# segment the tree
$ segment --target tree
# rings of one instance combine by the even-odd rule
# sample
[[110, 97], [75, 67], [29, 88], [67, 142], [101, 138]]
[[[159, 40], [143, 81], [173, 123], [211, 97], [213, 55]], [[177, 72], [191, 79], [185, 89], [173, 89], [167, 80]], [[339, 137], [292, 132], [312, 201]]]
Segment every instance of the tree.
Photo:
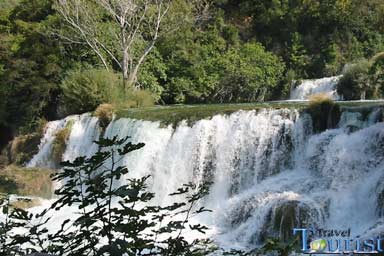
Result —
[[161, 23], [168, 11], [170, 6], [170, 0], [61, 0], [55, 0], [55, 7], [65, 22], [68, 28], [67, 33], [60, 35], [65, 39], [73, 43], [85, 44], [92, 49], [99, 58], [107, 70], [110, 63], [115, 65], [122, 71], [124, 87], [135, 84], [139, 69], [145, 60], [148, 54], [152, 51], [159, 36]]

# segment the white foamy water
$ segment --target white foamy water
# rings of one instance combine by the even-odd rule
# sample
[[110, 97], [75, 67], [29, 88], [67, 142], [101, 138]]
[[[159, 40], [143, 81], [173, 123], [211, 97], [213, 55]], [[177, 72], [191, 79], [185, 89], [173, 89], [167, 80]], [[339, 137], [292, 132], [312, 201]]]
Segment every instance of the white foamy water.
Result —
[[[221, 245], [227, 247], [250, 247], [260, 244], [265, 237], [282, 233], [284, 227], [277, 226], [273, 223], [279, 222], [279, 209], [286, 207], [294, 210], [295, 225], [312, 226], [325, 228], [342, 229], [351, 228], [354, 235], [383, 231], [383, 220], [376, 209], [378, 194], [382, 192], [379, 188], [384, 186], [383, 174], [384, 168], [384, 124], [382, 120], [382, 108], [377, 108], [368, 111], [344, 110], [338, 128], [313, 135], [310, 116], [294, 110], [284, 109], [277, 110], [265, 109], [258, 111], [241, 111], [228, 115], [217, 115], [208, 120], [201, 120], [190, 126], [184, 121], [175, 128], [170, 126], [161, 128], [158, 122], [141, 121], [123, 118], [112, 122], [107, 128], [104, 136], [109, 137], [118, 136], [122, 138], [130, 135], [132, 142], [144, 142], [147, 146], [125, 157], [123, 163], [130, 168], [130, 175], [139, 177], [148, 174], [152, 176], [150, 187], [156, 194], [154, 201], [158, 204], [170, 204], [169, 193], [173, 192], [183, 184], [188, 182], [201, 183], [205, 181], [213, 182], [209, 196], [204, 201], [204, 205], [214, 211], [203, 215], [194, 220], [208, 225], [211, 229], [210, 235]], [[64, 157], [68, 161], [82, 155], [90, 155], [98, 149], [93, 142], [100, 135], [96, 119], [87, 115], [71, 117], [74, 122]], [[44, 166], [51, 161], [49, 149], [56, 130], [64, 126], [65, 120], [49, 123], [39, 152], [29, 164], [31, 166]]]
[[328, 95], [335, 100], [339, 100], [341, 96], [337, 95], [336, 86], [341, 77], [342, 76], [334, 76], [332, 77], [327, 77], [319, 79], [304, 80], [298, 85], [292, 89], [290, 96], [290, 100], [308, 100], [310, 96], [315, 94], [324, 93]]

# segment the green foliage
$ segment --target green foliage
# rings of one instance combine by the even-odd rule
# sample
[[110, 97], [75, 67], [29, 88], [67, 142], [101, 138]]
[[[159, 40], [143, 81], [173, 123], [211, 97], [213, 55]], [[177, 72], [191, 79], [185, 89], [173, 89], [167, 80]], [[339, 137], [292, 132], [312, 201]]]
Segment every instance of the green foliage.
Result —
[[306, 65], [307, 67], [308, 58], [306, 55], [306, 51], [304, 46], [302, 43], [302, 39], [300, 34], [296, 32], [292, 34], [290, 50], [289, 63], [289, 67], [294, 70], [296, 74], [297, 74], [301, 77], [305, 77], [306, 76], [305, 71]]
[[146, 61], [143, 64], [140, 70], [138, 77], [138, 83], [141, 88], [151, 93], [153, 98], [152, 102], [154, 101], [156, 102], [160, 100], [162, 94], [164, 89], [162, 85], [167, 78], [167, 66], [156, 47], [147, 57]]
[[279, 58], [272, 54], [265, 51], [263, 47], [257, 43], [248, 43], [241, 46], [237, 49], [230, 50], [218, 60], [221, 70], [219, 83], [214, 91], [213, 98], [220, 102], [243, 102], [262, 101], [271, 99], [271, 94], [273, 90], [279, 83], [283, 77], [284, 65]]
[[144, 90], [131, 90], [126, 93], [128, 99], [127, 106], [128, 107], [138, 107], [136, 108], [143, 107], [150, 107], [154, 105], [154, 101], [152, 93], [148, 91]]
[[384, 95], [384, 53], [379, 53], [370, 60], [363, 59], [356, 63], [351, 64], [344, 73], [337, 86], [338, 93], [342, 95], [345, 99], [349, 100], [368, 99], [373, 99], [382, 98]]
[[[92, 111], [101, 103], [110, 103], [117, 109], [151, 105], [155, 102], [163, 104], [182, 103], [201, 103], [244, 102], [282, 99], [288, 96], [292, 79], [314, 78], [339, 74], [346, 63], [357, 63], [359, 59], [366, 59], [384, 50], [384, 3], [380, 0], [357, 1], [353, 0], [328, 0], [324, 1], [306, 0], [233, 0], [197, 1], [175, 0], [163, 20], [161, 32], [155, 46], [139, 70], [136, 86], [145, 89], [146, 93], [128, 88], [127, 92], [118, 88], [123, 81], [115, 73], [121, 70], [120, 64], [108, 57], [105, 51], [101, 50], [106, 66], [100, 61], [100, 57], [83, 44], [72, 43], [57, 34], [66, 35], [74, 40], [73, 32], [62, 19], [49, 0], [13, 0], [0, 2], [0, 124], [1, 134], [0, 143], [6, 142], [12, 134], [17, 134], [21, 127], [30, 131], [36, 121], [43, 117], [49, 120], [60, 118], [67, 114]], [[353, 65], [342, 80], [339, 90], [348, 99], [381, 98], [383, 94], [383, 65], [371, 59], [369, 70], [361, 70], [360, 64]], [[115, 39], [116, 25], [102, 7], [91, 4], [92, 19], [97, 21], [96, 31], [97, 39], [104, 44], [97, 47], [110, 48], [118, 60], [122, 58], [119, 46], [120, 41]], [[140, 27], [140, 34], [132, 45], [130, 53], [131, 61], [135, 63], [151, 37], [147, 23]], [[101, 66], [108, 67], [109, 71], [101, 70]], [[148, 14], [152, 17], [153, 9]], [[204, 7], [205, 2], [211, 3]]]
[[[3, 212], [6, 216], [6, 220], [0, 227], [0, 241], [3, 245], [0, 249], [2, 256], [12, 251], [14, 255], [23, 255], [28, 248], [30, 252], [40, 252], [71, 256], [92, 255], [170, 255], [206, 255], [212, 252], [213, 248], [208, 240], [196, 239], [190, 242], [185, 239], [184, 232], [191, 231], [205, 233], [207, 228], [199, 224], [190, 224], [189, 220], [192, 215], [200, 214], [209, 210], [198, 206], [199, 201], [208, 193], [208, 184], [197, 186], [193, 184], [186, 184], [169, 196], [176, 198], [185, 197], [184, 201], [161, 207], [151, 204], [154, 194], [148, 190], [147, 183], [151, 177], [147, 176], [140, 178], [125, 178], [129, 171], [126, 167], [120, 165], [123, 156], [144, 146], [142, 143], [133, 144], [126, 139], [102, 139], [98, 142], [100, 149], [95, 155], [89, 158], [80, 157], [71, 162], [62, 163], [63, 167], [53, 178], [63, 186], [55, 191], [58, 198], [49, 209], [37, 214], [32, 214], [17, 208], [9, 209], [9, 197], [1, 200]], [[70, 206], [77, 208], [72, 218], [63, 220], [61, 227], [57, 232], [50, 232], [45, 226], [51, 213]], [[16, 234], [13, 229], [21, 227], [27, 232]]]
[[352, 100], [364, 99], [368, 90], [370, 89], [369, 78], [368, 72], [370, 67], [370, 63], [366, 60], [362, 60], [350, 65], [344, 73], [337, 86], [338, 93], [344, 97], [345, 99]]
[[296, 250], [298, 246], [298, 243], [300, 239], [298, 236], [293, 238], [286, 242], [281, 242], [279, 239], [273, 238], [268, 239], [264, 246], [259, 250], [259, 255], [263, 255], [277, 253], [277, 255], [282, 256], [287, 256], [291, 255], [291, 252]]
[[146, 90], [137, 90], [132, 88], [124, 89], [122, 86], [122, 81], [116, 73], [103, 69], [77, 69], [72, 71], [71, 71], [63, 81], [61, 85], [63, 92], [62, 103], [63, 113], [65, 114], [82, 113], [94, 110], [97, 106], [104, 103], [113, 105], [117, 109], [121, 109], [133, 107], [153, 106], [154, 102], [153, 94]]
[[[359, 58], [371, 56], [377, 52], [383, 50], [384, 15], [384, 3], [380, 0], [357, 1], [351, 0], [328, 0], [324, 1], [308, 0], [247, 0], [243, 1], [229, 0], [222, 5], [229, 20], [236, 16], [237, 26], [247, 40], [256, 38], [269, 50], [282, 57], [289, 67], [294, 69], [301, 78], [310, 78], [336, 74], [342, 69], [343, 65]], [[292, 66], [296, 62], [300, 66]]]
[[82, 113], [95, 110], [94, 109], [99, 105], [103, 103], [107, 103], [106, 99], [111, 92], [115, 87], [119, 87], [122, 83], [118, 76], [114, 73], [103, 69], [75, 69], [77, 70], [70, 71], [61, 84], [61, 88], [63, 92], [62, 102], [65, 114]]
[[284, 65], [278, 57], [266, 51], [263, 46], [256, 42], [240, 44], [238, 40], [237, 30], [233, 27], [225, 24], [219, 13], [212, 22], [205, 30], [198, 30], [188, 27], [178, 34], [172, 35], [160, 42], [160, 51], [166, 53], [164, 60], [170, 63], [167, 72], [167, 78], [163, 98], [166, 102], [174, 103], [217, 102], [243, 102], [259, 100], [267, 100], [271, 98], [273, 88], [277, 86], [283, 76]]
[[1, 4], [0, 15], [0, 112], [1, 133], [17, 134], [20, 127], [25, 127], [22, 132], [32, 132], [34, 123], [41, 118], [52, 119], [56, 117], [57, 102], [60, 91], [58, 86], [63, 69], [67, 64], [72, 62], [69, 54], [64, 61], [64, 56], [67, 49], [48, 36], [49, 27], [55, 25], [50, 21], [54, 14], [51, 8], [51, 1], [43, 0], [22, 0], [18, 1], [10, 1], [6, 4]]
[[373, 92], [373, 98], [383, 98], [384, 96], [384, 52], [382, 52], [377, 54], [371, 59], [372, 64], [369, 71], [370, 79], [374, 91]]

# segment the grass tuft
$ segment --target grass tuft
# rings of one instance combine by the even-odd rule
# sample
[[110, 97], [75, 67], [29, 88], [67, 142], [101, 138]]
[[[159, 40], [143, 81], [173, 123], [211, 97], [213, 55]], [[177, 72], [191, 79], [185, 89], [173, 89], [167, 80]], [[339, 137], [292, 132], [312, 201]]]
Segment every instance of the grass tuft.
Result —
[[313, 128], [315, 132], [321, 132], [327, 129], [335, 128], [339, 121], [341, 113], [339, 105], [335, 103], [329, 95], [321, 93], [322, 94], [317, 94], [310, 97], [310, 101], [308, 107], [308, 111], [311, 115], [312, 119]]
[[94, 113], [94, 116], [98, 117], [100, 122], [100, 126], [104, 129], [107, 127], [112, 120], [114, 115], [114, 107], [110, 104], [100, 104], [96, 109]]

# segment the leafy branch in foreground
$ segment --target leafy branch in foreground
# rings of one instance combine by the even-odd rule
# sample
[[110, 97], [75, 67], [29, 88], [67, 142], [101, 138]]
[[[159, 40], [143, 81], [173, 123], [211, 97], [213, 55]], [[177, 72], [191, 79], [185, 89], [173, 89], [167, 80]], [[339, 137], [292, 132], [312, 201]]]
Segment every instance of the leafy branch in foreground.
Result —
[[[204, 234], [208, 228], [201, 224], [190, 224], [191, 217], [211, 210], [201, 207], [200, 201], [209, 191], [209, 184], [202, 184], [198, 186], [192, 183], [185, 184], [169, 196], [174, 197], [173, 204], [165, 206], [153, 205], [154, 193], [150, 192], [147, 185], [150, 175], [134, 179], [122, 161], [124, 156], [143, 147], [143, 143], [135, 144], [128, 142], [129, 138], [119, 139], [115, 137], [111, 139], [101, 139], [97, 143], [100, 150], [90, 158], [80, 157], [71, 162], [62, 162], [62, 168], [53, 176], [53, 180], [63, 185], [55, 191], [57, 199], [50, 207], [37, 214], [13, 207], [9, 195], [0, 196], [0, 207], [2, 211], [0, 222], [0, 256], [15, 256], [28, 255], [35, 252], [71, 256], [121, 256], [125, 255], [140, 256], [160, 255], [165, 256], [198, 256], [207, 255], [214, 252], [218, 255], [264, 255], [272, 251], [277, 252], [281, 255], [287, 255], [294, 247], [294, 243], [283, 244], [275, 240], [269, 240], [264, 247], [247, 252], [238, 250], [226, 251], [218, 248], [208, 239], [197, 238], [193, 240], [185, 237], [186, 233]], [[57, 216], [67, 216], [57, 221]]]
[[[33, 214], [21, 209], [10, 209], [6, 200], [3, 200], [3, 210], [6, 216], [6, 222], [1, 222], [0, 231], [0, 255], [25, 255], [32, 252], [41, 252], [59, 255], [71, 255], [75, 256], [90, 255], [206, 255], [215, 249], [208, 239], [195, 239], [190, 241], [185, 238], [185, 232], [192, 232], [205, 233], [207, 227], [200, 224], [193, 225], [188, 222], [192, 216], [209, 210], [198, 206], [199, 202], [208, 192], [209, 183], [198, 186], [191, 183], [185, 184], [170, 196], [175, 197], [175, 203], [167, 206], [152, 205], [153, 193], [148, 190], [147, 182], [150, 176], [146, 176], [139, 178], [126, 178], [129, 171], [122, 163], [124, 156], [129, 153], [144, 147], [143, 143], [135, 144], [128, 142], [128, 138], [120, 139], [115, 137], [111, 139], [102, 139], [96, 142], [99, 146], [99, 151], [89, 158], [79, 157], [72, 162], [62, 162], [63, 168], [54, 175], [53, 179], [63, 185], [55, 191], [58, 198], [49, 208], [38, 214]], [[61, 223], [52, 223], [51, 217], [56, 211], [68, 212], [68, 218], [63, 219]], [[181, 202], [177, 202], [176, 197], [184, 198]], [[46, 229], [53, 224], [59, 227]]]

